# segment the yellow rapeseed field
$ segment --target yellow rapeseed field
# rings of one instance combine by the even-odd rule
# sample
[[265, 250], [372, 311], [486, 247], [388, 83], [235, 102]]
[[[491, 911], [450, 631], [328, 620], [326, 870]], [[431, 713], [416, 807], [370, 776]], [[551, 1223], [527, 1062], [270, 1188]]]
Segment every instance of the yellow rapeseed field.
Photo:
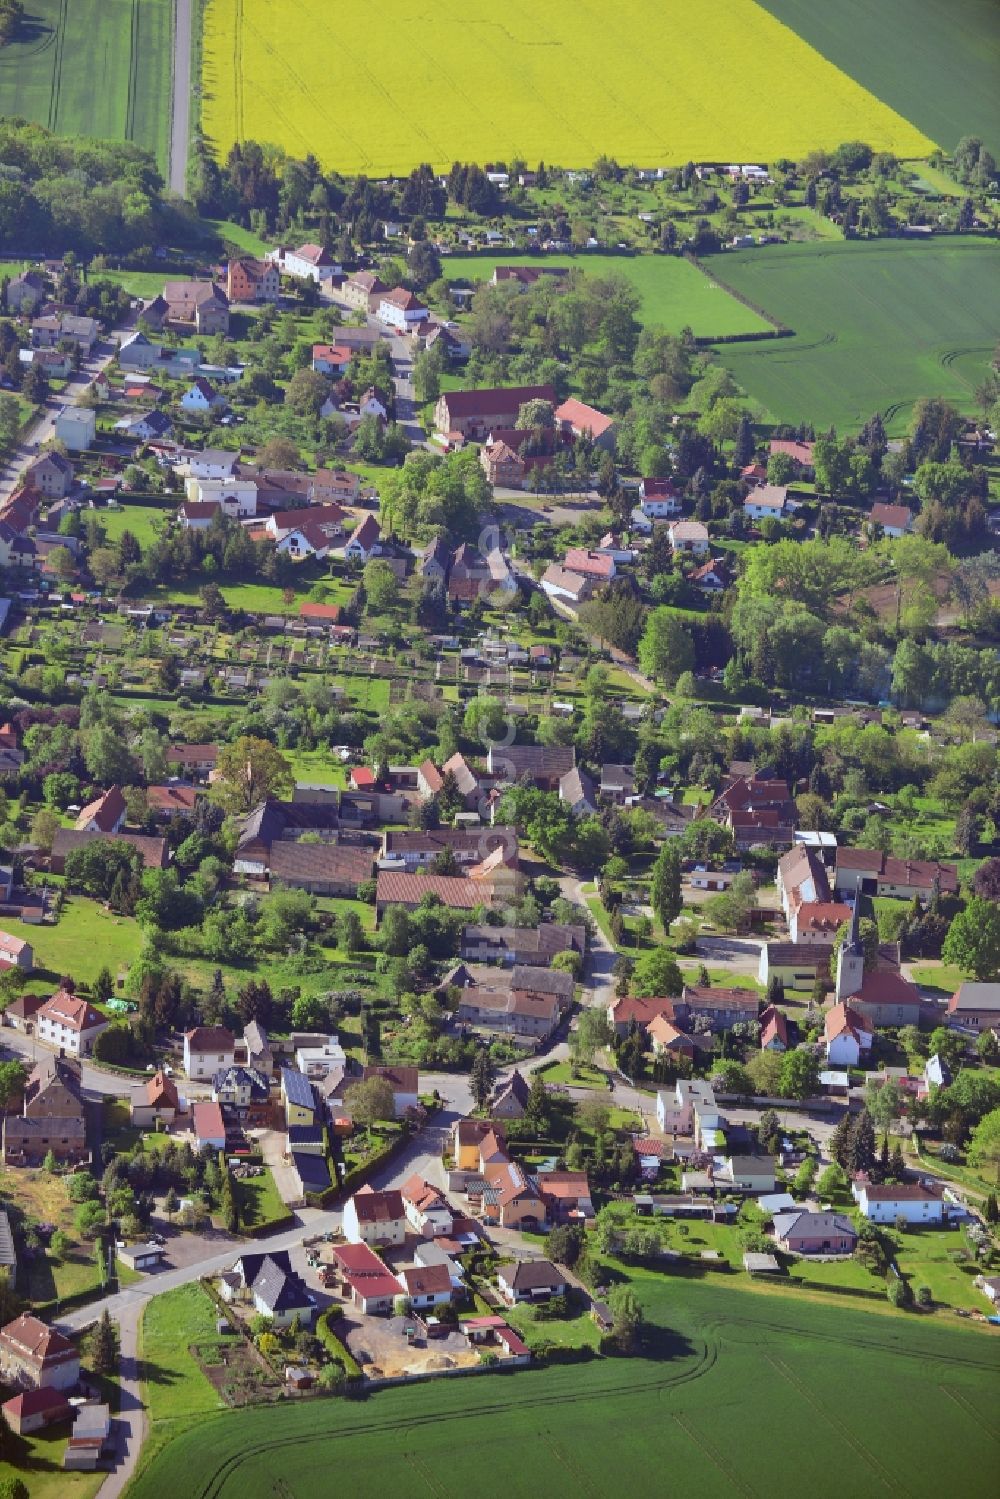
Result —
[[923, 157], [933, 145], [922, 133], [750, 0], [550, 0], [542, 6], [523, 0], [440, 0], [428, 8], [401, 0], [208, 0], [204, 49], [204, 130], [220, 153], [241, 138], [277, 143], [298, 157], [312, 151], [327, 168], [372, 175], [404, 172], [423, 161], [444, 169], [454, 161], [543, 160], [566, 167], [590, 165], [601, 153], [638, 166], [670, 165], [692, 160], [772, 160], [858, 138], [903, 157]]

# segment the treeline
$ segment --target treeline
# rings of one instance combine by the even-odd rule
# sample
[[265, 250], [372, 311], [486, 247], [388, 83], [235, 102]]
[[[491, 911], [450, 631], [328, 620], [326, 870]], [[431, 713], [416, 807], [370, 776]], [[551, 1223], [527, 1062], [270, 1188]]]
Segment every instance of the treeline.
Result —
[[132, 143], [58, 136], [38, 125], [16, 118], [0, 120], [0, 251], [17, 252], [51, 248], [61, 254], [70, 249], [88, 255], [103, 252], [114, 254], [146, 250], [151, 257], [155, 245], [165, 242], [191, 241], [198, 231], [185, 205], [163, 198], [163, 182], [152, 156]]

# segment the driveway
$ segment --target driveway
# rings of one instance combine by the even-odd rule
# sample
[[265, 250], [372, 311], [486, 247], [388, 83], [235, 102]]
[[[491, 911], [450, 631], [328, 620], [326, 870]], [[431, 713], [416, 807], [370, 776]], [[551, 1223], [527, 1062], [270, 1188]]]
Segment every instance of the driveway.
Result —
[[274, 1130], [265, 1130], [252, 1133], [260, 1147], [264, 1162], [271, 1170], [280, 1197], [286, 1205], [296, 1205], [302, 1202], [302, 1190], [298, 1175], [293, 1167], [285, 1158], [285, 1146], [286, 1136], [281, 1132]]

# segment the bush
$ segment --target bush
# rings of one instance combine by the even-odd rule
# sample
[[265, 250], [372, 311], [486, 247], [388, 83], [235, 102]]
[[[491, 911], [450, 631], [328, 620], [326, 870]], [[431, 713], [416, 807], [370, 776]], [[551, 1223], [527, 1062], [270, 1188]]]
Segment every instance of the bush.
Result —
[[928, 1307], [932, 1305], [932, 1294], [930, 1289], [927, 1285], [922, 1285], [917, 1288], [916, 1295], [916, 1304], [922, 1307]]
[[316, 1333], [319, 1340], [333, 1361], [341, 1366], [347, 1379], [358, 1379], [362, 1376], [360, 1367], [346, 1347], [332, 1331], [329, 1323], [341, 1315], [341, 1308], [334, 1307], [321, 1314], [316, 1323]]
[[891, 1305], [901, 1309], [905, 1309], [912, 1305], [913, 1296], [908, 1282], [897, 1276], [890, 1278], [887, 1288], [887, 1297]]

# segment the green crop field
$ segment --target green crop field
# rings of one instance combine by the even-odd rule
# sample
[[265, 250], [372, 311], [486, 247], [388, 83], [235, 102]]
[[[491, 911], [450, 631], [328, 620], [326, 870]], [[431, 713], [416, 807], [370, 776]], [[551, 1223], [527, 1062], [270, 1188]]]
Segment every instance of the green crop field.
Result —
[[14, 40], [0, 52], [0, 109], [4, 114], [22, 116], [63, 134], [131, 140], [153, 153], [164, 170], [169, 149], [173, 7], [171, 0], [29, 0], [24, 20]]
[[629, 280], [641, 298], [640, 317], [644, 324], [678, 332], [688, 325], [698, 338], [767, 331], [771, 325], [731, 295], [706, 274], [679, 257], [660, 255], [625, 256], [591, 255], [539, 258], [509, 253], [497, 256], [467, 256], [447, 257], [441, 262], [446, 279], [489, 280], [497, 264], [538, 263], [550, 266], [571, 266], [598, 277], [616, 276]]
[[917, 126], [949, 152], [964, 135], [980, 135], [995, 156], [1000, 156], [1000, 8], [992, 0], [856, 0], [762, 0], [761, 5], [828, 59]]
[[795, 331], [794, 338], [720, 347], [719, 358], [774, 420], [853, 430], [877, 410], [882, 412], [891, 433], [904, 431], [913, 402], [924, 396], [942, 396], [972, 410], [974, 386], [983, 376], [1000, 332], [1000, 300], [996, 295], [1000, 250], [988, 240], [949, 238], [927, 243], [887, 240], [826, 245], [797, 245], [728, 254], [711, 262], [714, 274]]
[[917, 1499], [959, 1492], [967, 1499], [993, 1495], [999, 1426], [996, 1396], [997, 1345], [984, 1335], [889, 1311], [864, 1312], [814, 1303], [806, 1292], [789, 1299], [726, 1288], [721, 1275], [709, 1283], [642, 1275], [636, 1284], [655, 1324], [649, 1356], [414, 1386], [380, 1393], [361, 1403], [329, 1399], [211, 1416], [206, 1389], [190, 1411], [191, 1424], [163, 1447], [157, 1440], [157, 1408], [154, 1403], [153, 1457], [130, 1489], [131, 1499], [154, 1499], [168, 1491], [192, 1499], [268, 1499], [275, 1493], [320, 1499], [336, 1473], [338, 1490], [380, 1499], [384, 1494], [518, 1496], [693, 1492], [707, 1499], [803, 1493], [861, 1499], [882, 1491]]

